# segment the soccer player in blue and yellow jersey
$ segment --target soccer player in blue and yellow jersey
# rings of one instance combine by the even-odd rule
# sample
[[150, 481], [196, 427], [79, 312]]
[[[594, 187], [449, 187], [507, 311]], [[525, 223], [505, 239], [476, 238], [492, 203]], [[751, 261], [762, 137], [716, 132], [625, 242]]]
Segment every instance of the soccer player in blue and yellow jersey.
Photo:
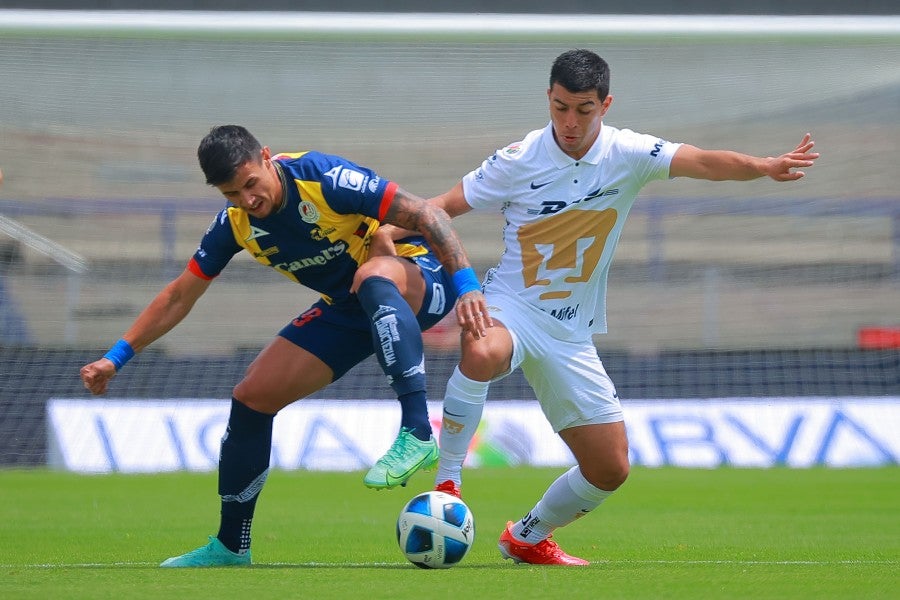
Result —
[[[314, 152], [274, 155], [243, 127], [230, 125], [213, 128], [198, 146], [198, 158], [208, 183], [218, 189], [231, 204], [216, 216], [184, 272], [162, 289], [104, 357], [81, 368], [83, 385], [94, 394], [104, 394], [111, 379], [128, 360], [179, 323], [235, 254], [243, 250], [289, 279], [321, 293], [321, 299], [286, 325], [250, 364], [243, 379], [234, 387], [228, 426], [222, 441], [219, 467], [220, 529], [207, 545], [162, 563], [168, 567], [250, 565], [250, 529], [257, 499], [268, 473], [274, 415], [282, 408], [323, 388], [374, 352], [401, 403], [401, 429], [392, 447], [365, 475], [365, 485], [378, 490], [404, 484], [413, 473], [436, 463], [438, 452], [427, 415], [422, 331], [432, 326], [456, 306], [457, 320], [468, 329], [483, 332], [490, 323], [481, 287], [446, 213], [372, 172], [341, 157]], [[369, 257], [372, 238], [382, 221], [423, 234], [398, 241], [390, 251]]]

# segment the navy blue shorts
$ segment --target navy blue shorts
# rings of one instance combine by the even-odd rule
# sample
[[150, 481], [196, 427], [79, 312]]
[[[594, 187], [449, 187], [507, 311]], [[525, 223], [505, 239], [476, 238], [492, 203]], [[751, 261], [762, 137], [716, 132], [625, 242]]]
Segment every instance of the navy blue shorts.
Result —
[[[343, 304], [339, 306], [327, 304], [324, 300], [319, 300], [282, 329], [278, 335], [315, 355], [332, 369], [334, 382], [353, 367], [374, 353], [374, 348], [371, 330], [371, 321], [357, 302]], [[416, 316], [421, 329], [425, 331], [433, 326], [452, 310], [456, 300], [456, 293], [452, 278], [433, 254], [409, 258], [418, 265], [424, 277], [426, 290], [421, 309]]]

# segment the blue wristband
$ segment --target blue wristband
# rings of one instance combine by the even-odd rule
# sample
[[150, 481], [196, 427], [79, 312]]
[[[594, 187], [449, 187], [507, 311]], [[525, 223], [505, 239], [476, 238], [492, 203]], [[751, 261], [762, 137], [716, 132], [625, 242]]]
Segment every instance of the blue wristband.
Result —
[[481, 285], [476, 276], [474, 269], [469, 267], [456, 271], [452, 276], [453, 281], [457, 291], [457, 296], [461, 296], [466, 293], [473, 291], [481, 291]]
[[123, 339], [119, 339], [104, 356], [113, 363], [118, 371], [135, 355], [135, 351], [129, 343]]

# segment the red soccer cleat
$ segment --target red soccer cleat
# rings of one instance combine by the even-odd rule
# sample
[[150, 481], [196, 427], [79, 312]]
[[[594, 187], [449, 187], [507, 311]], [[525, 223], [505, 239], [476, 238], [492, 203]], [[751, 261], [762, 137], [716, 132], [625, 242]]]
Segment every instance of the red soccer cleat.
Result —
[[435, 486], [435, 491], [437, 491], [449, 494], [461, 499], [461, 491], [457, 484], [451, 480], [447, 480]]
[[505, 559], [510, 559], [517, 563], [552, 565], [581, 566], [589, 565], [589, 561], [566, 554], [558, 545], [549, 538], [535, 544], [526, 544], [515, 539], [510, 530], [513, 523], [510, 521], [501, 535], [498, 544], [498, 548]]

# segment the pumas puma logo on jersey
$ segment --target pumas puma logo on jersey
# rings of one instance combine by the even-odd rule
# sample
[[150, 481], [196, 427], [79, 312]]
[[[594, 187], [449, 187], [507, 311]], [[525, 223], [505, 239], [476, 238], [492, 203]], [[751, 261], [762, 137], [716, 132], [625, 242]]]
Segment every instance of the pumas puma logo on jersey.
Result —
[[548, 185], [553, 182], [551, 181], [547, 182], [538, 184], [536, 184], [533, 180], [530, 185], [530, 186], [532, 190], [536, 190]]

